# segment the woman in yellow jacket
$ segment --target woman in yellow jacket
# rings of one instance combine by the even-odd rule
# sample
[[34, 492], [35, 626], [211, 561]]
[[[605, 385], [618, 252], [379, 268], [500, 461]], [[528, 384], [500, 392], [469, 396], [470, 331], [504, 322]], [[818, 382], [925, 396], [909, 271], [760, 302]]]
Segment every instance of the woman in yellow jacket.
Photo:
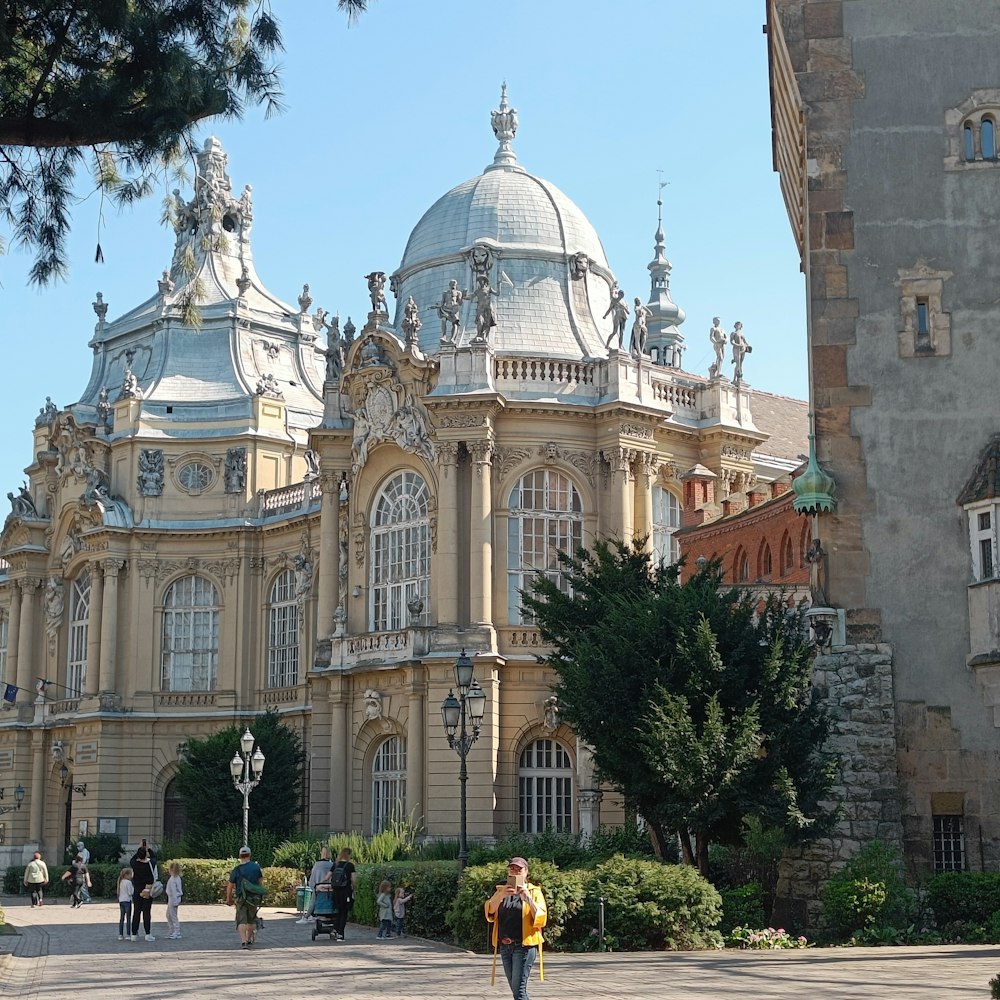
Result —
[[544, 979], [541, 960], [542, 930], [547, 920], [546, 904], [540, 887], [527, 881], [528, 864], [524, 858], [514, 856], [508, 864], [508, 881], [498, 887], [485, 905], [486, 920], [492, 924], [492, 942], [494, 950], [493, 977], [490, 982], [495, 982], [496, 957], [499, 952], [514, 1000], [529, 1000], [527, 988], [530, 971], [537, 955], [540, 961], [540, 979]]

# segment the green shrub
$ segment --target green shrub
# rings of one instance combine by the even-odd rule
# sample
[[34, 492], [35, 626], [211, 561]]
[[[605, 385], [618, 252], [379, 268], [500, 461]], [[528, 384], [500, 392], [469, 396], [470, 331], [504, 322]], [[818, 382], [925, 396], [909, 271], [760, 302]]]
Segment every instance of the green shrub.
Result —
[[1000, 974], [996, 975], [989, 982], [992, 998], [1000, 998]]
[[454, 861], [437, 861], [417, 862], [405, 861], [358, 866], [358, 887], [352, 917], [355, 922], [371, 926], [377, 926], [375, 899], [382, 879], [389, 879], [394, 889], [402, 887], [414, 898], [407, 904], [406, 921], [407, 933], [431, 939], [449, 939], [449, 934], [446, 916], [454, 900], [458, 885], [458, 867]]
[[849, 861], [845, 867], [828, 881], [821, 893], [826, 921], [834, 933], [846, 937], [856, 930], [877, 927], [906, 928], [912, 923], [916, 910], [916, 895], [905, 885], [901, 856], [896, 848], [875, 840], [863, 848]]
[[605, 899], [605, 931], [618, 941], [619, 947], [625, 950], [680, 950], [718, 946], [722, 938], [715, 929], [721, 917], [721, 896], [693, 867], [616, 856], [598, 867], [586, 888], [587, 900], [582, 916], [596, 927], [597, 896]]
[[[633, 820], [621, 826], [602, 826], [586, 842], [587, 859], [593, 861], [606, 861], [618, 853], [626, 857], [648, 858], [653, 859], [655, 855], [648, 830], [642, 828]], [[665, 861], [675, 862], [679, 861], [679, 848], [675, 837], [668, 845]]]
[[319, 859], [321, 847], [326, 843], [324, 839], [317, 837], [310, 837], [284, 841], [275, 849], [273, 857], [273, 864], [293, 868], [301, 872], [309, 873], [315, 861]]
[[225, 900], [225, 886], [232, 870], [238, 862], [235, 858], [225, 859], [209, 859], [163, 858], [159, 863], [161, 878], [169, 869], [170, 861], [176, 861], [181, 865], [184, 888], [184, 902], [190, 904], [212, 904]]
[[735, 927], [752, 928], [763, 928], [767, 923], [762, 889], [759, 883], [751, 882], [745, 885], [734, 888], [719, 889], [722, 901], [722, 918], [718, 928], [723, 935], [729, 935]]
[[[446, 919], [455, 944], [468, 949], [481, 952], [489, 950], [488, 925], [485, 919], [484, 904], [498, 885], [506, 880], [506, 860], [467, 868], [458, 885], [458, 890]], [[529, 879], [541, 887], [546, 902], [547, 922], [543, 935], [547, 947], [568, 946], [563, 934], [567, 926], [582, 907], [584, 900], [584, 885], [589, 873], [577, 870], [561, 872], [553, 864], [529, 857]]]
[[985, 925], [1000, 908], [1000, 873], [956, 871], [939, 874], [930, 879], [927, 885], [928, 902], [933, 911], [937, 925], [941, 927], [959, 921], [972, 921]]
[[[202, 845], [204, 855], [208, 858], [223, 859], [236, 857], [244, 842], [241, 826], [231, 824], [219, 828], [212, 833]], [[249, 843], [254, 859], [263, 866], [273, 863], [275, 851], [280, 842], [278, 835], [267, 829], [251, 829], [249, 833]], [[162, 850], [157, 856], [164, 857]]]
[[539, 834], [525, 834], [511, 829], [492, 847], [479, 844], [470, 846], [469, 864], [474, 866], [485, 865], [497, 862], [505, 862], [515, 856], [545, 860], [563, 870], [586, 866], [588, 861], [587, 850], [583, 845], [580, 836], [548, 829]]

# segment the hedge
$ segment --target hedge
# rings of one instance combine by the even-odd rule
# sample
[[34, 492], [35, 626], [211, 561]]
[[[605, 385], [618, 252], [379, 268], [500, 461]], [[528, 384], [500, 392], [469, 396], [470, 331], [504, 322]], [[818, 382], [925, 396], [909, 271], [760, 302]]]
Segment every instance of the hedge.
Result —
[[930, 879], [927, 885], [927, 897], [939, 927], [958, 921], [968, 921], [985, 925], [989, 924], [994, 914], [1000, 911], [1000, 873], [984, 872], [954, 871], [940, 874]]
[[405, 927], [407, 933], [431, 939], [446, 940], [450, 938], [446, 917], [458, 891], [459, 877], [456, 861], [398, 861], [357, 866], [358, 887], [351, 919], [360, 924], [374, 926], [378, 924], [375, 902], [379, 884], [386, 878], [390, 881], [394, 890], [402, 885], [407, 894], [413, 893], [413, 898], [407, 905]]

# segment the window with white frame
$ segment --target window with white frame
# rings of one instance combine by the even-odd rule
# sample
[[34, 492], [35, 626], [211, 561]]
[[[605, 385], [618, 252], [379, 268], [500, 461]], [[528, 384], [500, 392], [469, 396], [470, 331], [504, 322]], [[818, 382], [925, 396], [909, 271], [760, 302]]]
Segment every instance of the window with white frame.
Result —
[[[426, 623], [429, 619], [428, 599], [431, 557], [431, 542], [428, 489], [423, 478], [414, 471], [404, 471], [394, 476], [383, 487], [373, 505], [371, 523], [371, 585], [370, 628], [376, 632], [403, 628], [412, 623]], [[415, 599], [423, 601], [423, 608], [419, 616], [412, 616], [406, 605]]]
[[406, 790], [406, 740], [398, 736], [392, 736], [382, 742], [377, 748], [372, 765], [372, 833], [376, 834], [383, 831], [393, 819], [402, 818], [405, 812]]
[[68, 637], [66, 689], [69, 697], [76, 698], [82, 695], [86, 679], [91, 595], [91, 575], [89, 571], [85, 571], [72, 583], [70, 599], [70, 616]]
[[964, 817], [960, 815], [933, 815], [933, 864], [935, 874], [948, 871], [964, 871], [965, 867]]
[[583, 532], [582, 503], [578, 490], [567, 476], [552, 470], [536, 470], [525, 475], [511, 492], [509, 500], [507, 560], [508, 576], [508, 621], [513, 624], [530, 622], [531, 618], [522, 608], [520, 592], [530, 590], [531, 583], [538, 573], [544, 574], [565, 591], [568, 587], [560, 572], [558, 557], [560, 550], [572, 555], [582, 546]]
[[679, 544], [674, 537], [674, 532], [680, 527], [681, 513], [680, 503], [677, 497], [667, 489], [654, 485], [652, 493], [653, 515], [652, 534], [653, 556], [657, 563], [668, 564], [676, 562], [680, 556]]
[[284, 570], [275, 580], [271, 587], [268, 604], [268, 652], [266, 682], [268, 688], [292, 687], [298, 683], [299, 661], [299, 609], [295, 591], [295, 576], [292, 570]]
[[974, 580], [978, 582], [994, 579], [997, 574], [997, 541], [996, 537], [997, 517], [997, 503], [967, 508], [969, 527]]
[[175, 581], [167, 590], [164, 601], [163, 617], [161, 667], [161, 691], [210, 691], [215, 689], [218, 656], [219, 628], [219, 601], [216, 589], [210, 581], [200, 576], [188, 576]]
[[556, 740], [544, 738], [535, 740], [522, 750], [519, 761], [518, 777], [519, 793], [519, 825], [521, 833], [541, 833], [548, 829], [561, 832], [573, 832], [573, 772], [571, 759], [565, 748]]

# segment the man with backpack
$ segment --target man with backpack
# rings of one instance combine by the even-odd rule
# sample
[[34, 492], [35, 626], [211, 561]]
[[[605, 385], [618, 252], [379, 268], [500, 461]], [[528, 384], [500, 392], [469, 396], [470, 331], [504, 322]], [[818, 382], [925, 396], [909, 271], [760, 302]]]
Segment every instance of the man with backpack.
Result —
[[340, 940], [344, 940], [344, 933], [349, 912], [352, 906], [357, 883], [356, 869], [351, 860], [353, 851], [349, 848], [345, 848], [338, 854], [338, 859], [330, 873], [329, 880], [333, 889], [334, 901], [334, 928]]
[[247, 949], [253, 944], [257, 923], [257, 911], [262, 904], [265, 891], [263, 884], [263, 874], [260, 865], [251, 859], [251, 849], [245, 845], [239, 851], [239, 863], [232, 871], [226, 886], [226, 905], [236, 905], [236, 923], [242, 949]]

